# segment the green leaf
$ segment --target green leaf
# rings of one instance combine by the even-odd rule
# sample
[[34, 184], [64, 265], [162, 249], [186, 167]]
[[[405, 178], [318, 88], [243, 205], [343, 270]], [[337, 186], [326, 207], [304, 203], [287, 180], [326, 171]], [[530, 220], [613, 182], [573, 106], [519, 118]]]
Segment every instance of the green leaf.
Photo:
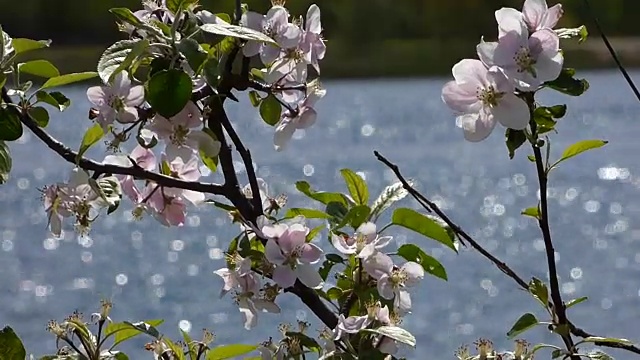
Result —
[[361, 205], [367, 205], [369, 198], [369, 194], [367, 185], [364, 179], [357, 174], [351, 170], [345, 168], [340, 171], [344, 179], [348, 189], [351, 196], [354, 200], [356, 204]]
[[397, 208], [392, 215], [392, 223], [414, 231], [443, 244], [457, 252], [452, 236], [444, 227], [428, 217], [408, 208]]
[[199, 154], [202, 161], [205, 165], [212, 173], [216, 172], [219, 160], [218, 156], [214, 157], [207, 156], [203, 150], [199, 150]]
[[364, 329], [360, 331], [363, 331], [383, 335], [397, 341], [408, 345], [415, 348], [416, 344], [416, 338], [408, 331], [399, 327], [393, 326], [381, 326], [375, 329]]
[[557, 79], [545, 83], [544, 85], [559, 92], [572, 96], [579, 96], [588, 90], [589, 84], [586, 80], [582, 79], [574, 79], [575, 70], [571, 68], [563, 68], [560, 74]]
[[609, 143], [608, 141], [602, 140], [584, 140], [573, 144], [566, 148], [563, 152], [560, 158], [552, 167], [554, 167], [563, 161], [573, 157], [582, 153], [589, 150], [599, 148]]
[[120, 8], [113, 8], [109, 9], [109, 12], [115, 15], [117, 19], [121, 21], [132, 25], [137, 28], [143, 27], [144, 23], [137, 17], [135, 15], [131, 10], [127, 8], [122, 7]]
[[544, 308], [548, 308], [549, 294], [548, 289], [545, 283], [540, 280], [534, 277], [529, 283], [529, 292], [541, 303]]
[[331, 300], [336, 300], [340, 298], [343, 294], [343, 290], [337, 287], [331, 287], [327, 292], [327, 297]]
[[186, 105], [191, 98], [192, 88], [192, 82], [190, 77], [183, 71], [176, 69], [162, 70], [152, 76], [145, 85], [146, 89], [145, 98], [156, 112], [160, 115], [168, 119], [181, 111]]
[[279, 122], [282, 111], [282, 107], [280, 103], [273, 94], [269, 94], [266, 98], [264, 98], [260, 104], [259, 109], [260, 114], [264, 122], [271, 126], [275, 126]]
[[230, 359], [238, 357], [255, 351], [258, 347], [257, 345], [237, 344], [231, 344], [229, 345], [225, 345], [219, 346], [208, 351], [206, 358], [206, 360], [219, 360]]
[[535, 326], [539, 323], [537, 319], [534, 315], [530, 313], [526, 313], [520, 317], [512, 327], [507, 334], [508, 338], [513, 338], [518, 335]]
[[507, 129], [505, 134], [506, 138], [506, 143], [509, 154], [509, 159], [513, 159], [516, 150], [524, 144], [526, 140], [526, 136], [522, 130]]
[[310, 230], [306, 237], [306, 242], [309, 242], [313, 240], [325, 227], [324, 225], [319, 225]]
[[18, 54], [47, 47], [49, 47], [51, 43], [51, 40], [35, 40], [24, 38], [13, 38], [12, 41], [12, 46], [14, 47], [16, 54]]
[[304, 181], [297, 181], [296, 184], [296, 189], [308, 197], [315, 200], [320, 202], [326, 205], [332, 202], [337, 202], [341, 203], [346, 206], [348, 202], [345, 196], [339, 193], [323, 192], [313, 190], [308, 182]]
[[445, 268], [439, 261], [427, 254], [417, 246], [413, 244], [406, 244], [398, 247], [397, 255], [403, 257], [405, 260], [415, 262], [421, 265], [425, 272], [444, 280], [448, 280]]
[[104, 135], [103, 129], [102, 129], [101, 125], [96, 123], [96, 124], [87, 130], [84, 135], [76, 158], [76, 162], [78, 162], [82, 156], [89, 148], [95, 144], [100, 141], [100, 140]]
[[166, 1], [167, 7], [172, 13], [176, 14], [183, 10], [186, 10], [189, 6], [198, 2], [198, 0], [168, 0]]
[[60, 75], [59, 70], [50, 62], [46, 60], [33, 60], [24, 63], [18, 64], [18, 69], [20, 73], [24, 73], [46, 78], [56, 77]]
[[7, 144], [3, 141], [0, 141], [0, 184], [4, 184], [8, 181], [10, 172], [12, 167], [12, 160], [9, 148]]
[[74, 83], [83, 81], [94, 78], [99, 74], [95, 72], [81, 72], [79, 73], [72, 73], [53, 77], [49, 79], [41, 86], [40, 90], [61, 86], [68, 85]]
[[565, 309], [566, 307], [567, 309], [573, 306], [588, 300], [588, 297], [584, 296], [568, 301], [565, 305]]
[[180, 328], [181, 335], [182, 333], [184, 343], [186, 346], [187, 353], [189, 354], [189, 359], [192, 360], [200, 360], [198, 359], [197, 358], [197, 352], [196, 345], [193, 343], [191, 338], [187, 332], [181, 329]]
[[358, 205], [351, 208], [347, 213], [343, 220], [338, 227], [339, 229], [347, 224], [349, 224], [352, 228], [356, 229], [362, 224], [366, 221], [370, 214], [371, 209], [366, 205]]
[[336, 201], [332, 201], [327, 204], [325, 211], [330, 217], [331, 222], [341, 224], [346, 224], [345, 218], [350, 210], [342, 203]]
[[257, 91], [253, 90], [252, 90], [248, 92], [248, 95], [251, 103], [253, 107], [257, 107], [260, 106], [262, 99], [259, 95]]
[[209, 57], [202, 66], [202, 73], [208, 85], [216, 89], [220, 81], [220, 76], [219, 63], [217, 59], [213, 57]]
[[272, 44], [277, 45], [275, 41], [261, 32], [256, 31], [249, 28], [245, 27], [221, 23], [216, 24], [205, 24], [200, 27], [203, 31], [214, 34], [226, 36], [248, 40], [253, 40]]
[[112, 83], [115, 77], [121, 72], [129, 69], [134, 62], [137, 61], [140, 56], [144, 55], [150, 44], [148, 39], [142, 39], [135, 44], [131, 50], [117, 67], [114, 68], [108, 79], [108, 83]]
[[618, 338], [609, 338], [603, 337], [591, 336], [583, 339], [582, 342], [602, 343], [611, 344], [612, 344], [634, 345], [633, 344], [630, 340]]
[[147, 320], [142, 322], [132, 323], [128, 322], [110, 323], [107, 326], [104, 334], [105, 338], [113, 336], [113, 342], [112, 348], [119, 344], [143, 333], [145, 333], [155, 338], [159, 338], [160, 334], [156, 328], [158, 326], [164, 322], [164, 320], [156, 319], [158, 320]]
[[70, 107], [71, 101], [65, 95], [60, 92], [55, 91], [50, 93], [42, 90], [36, 91], [36, 97], [38, 102], [42, 102], [52, 106], [56, 108], [60, 111], [64, 111], [69, 105]]
[[[391, 185], [390, 185], [385, 188], [374, 202], [372, 206], [371, 216], [371, 220], [375, 222], [380, 214], [394, 203], [402, 199], [408, 195], [408, 191], [404, 188], [402, 182], [397, 182]], [[410, 186], [413, 186], [413, 181], [409, 180], [408, 182]]]
[[536, 207], [530, 207], [525, 209], [520, 213], [523, 215], [532, 217], [538, 219], [540, 219], [540, 214], [539, 209], [536, 205]]
[[114, 360], [129, 360], [129, 358], [125, 353], [119, 352], [115, 352], [114, 358], [116, 359]]
[[15, 333], [13, 329], [7, 326], [0, 331], [0, 360], [25, 360], [26, 356], [26, 351], [19, 337]]
[[12, 107], [5, 108], [0, 108], [0, 140], [10, 141], [14, 141], [18, 139], [22, 136], [23, 132], [22, 124], [20, 120], [20, 115], [18, 112], [18, 110]]
[[125, 60], [127, 56], [137, 44], [144, 40], [122, 40], [115, 43], [105, 50], [98, 61], [97, 70], [100, 77], [105, 84], [109, 82], [111, 76], [119, 66]]
[[196, 40], [189, 38], [183, 38], [177, 45], [178, 50], [184, 55], [192, 70], [197, 74], [199, 74], [202, 66], [208, 57], [208, 53], [204, 50]]
[[43, 128], [47, 126], [49, 122], [49, 115], [46, 109], [42, 107], [33, 107], [28, 109], [28, 113], [29, 115], [38, 125], [39, 126]]
[[319, 270], [319, 274], [321, 275], [322, 279], [326, 281], [327, 278], [330, 271], [334, 265], [344, 263], [344, 259], [340, 256], [336, 254], [326, 254], [325, 256], [326, 258]]
[[578, 44], [582, 43], [586, 40], [588, 36], [588, 32], [586, 27], [583, 25], [577, 28], [559, 28], [554, 30], [560, 39], [568, 39], [578, 37]]
[[303, 208], [290, 208], [286, 213], [284, 217], [287, 218], [292, 218], [298, 216], [303, 216], [308, 219], [328, 219], [332, 216], [320, 210]]

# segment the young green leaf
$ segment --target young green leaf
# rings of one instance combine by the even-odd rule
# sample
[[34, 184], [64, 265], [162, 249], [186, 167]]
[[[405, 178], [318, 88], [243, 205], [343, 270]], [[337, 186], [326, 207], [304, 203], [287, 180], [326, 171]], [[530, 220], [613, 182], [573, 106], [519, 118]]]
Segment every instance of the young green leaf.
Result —
[[532, 217], [537, 219], [541, 219], [540, 218], [539, 208], [537, 206], [535, 207], [530, 207], [525, 209], [520, 213], [523, 215]]
[[38, 125], [39, 126], [43, 128], [47, 126], [49, 122], [49, 115], [46, 109], [42, 107], [37, 106], [28, 109], [28, 113], [29, 115]]
[[247, 354], [256, 350], [258, 346], [257, 345], [237, 344], [232, 344], [228, 345], [224, 345], [216, 347], [212, 349], [207, 353], [206, 360], [216, 360], [233, 359], [242, 355]]
[[207, 156], [203, 150], [199, 150], [199, 155], [202, 161], [205, 165], [212, 173], [216, 172], [219, 160], [217, 156], [213, 157]]
[[417, 246], [413, 244], [404, 244], [398, 248], [397, 255], [402, 257], [406, 260], [415, 262], [421, 265], [426, 272], [444, 280], [448, 280], [445, 268], [439, 261], [427, 254]]
[[310, 242], [326, 227], [323, 225], [319, 225], [310, 230], [306, 237], [306, 242]]
[[0, 359], [5, 360], [24, 360], [26, 357], [26, 351], [20, 338], [15, 334], [14, 330], [10, 327], [6, 326], [0, 332]]
[[265, 123], [269, 125], [274, 126], [279, 122], [281, 116], [282, 110], [282, 106], [273, 94], [269, 94], [267, 97], [262, 100], [259, 106], [259, 110], [261, 117]]
[[18, 71], [22, 74], [28, 74], [46, 78], [50, 78], [55, 77], [60, 75], [59, 70], [50, 62], [46, 60], [34, 60], [18, 64]]
[[95, 144], [100, 141], [100, 140], [104, 135], [103, 129], [102, 129], [101, 125], [96, 123], [96, 124], [87, 130], [84, 135], [76, 158], [76, 162], [78, 162], [82, 156], [89, 148]]
[[50, 78], [42, 85], [40, 89], [42, 90], [55, 87], [67, 85], [74, 83], [83, 81], [94, 78], [99, 74], [95, 72], [81, 72], [79, 73], [74, 73], [66, 74]]
[[207, 59], [209, 55], [208, 54], [197, 41], [191, 38], [183, 38], [177, 45], [178, 50], [184, 55], [192, 70], [197, 74], [199, 74], [203, 64]]
[[1, 108], [0, 106], [0, 140], [10, 141], [14, 141], [18, 139], [22, 136], [23, 132], [22, 124], [20, 120], [20, 115], [16, 109], [11, 107]]
[[584, 140], [573, 144], [566, 148], [563, 152], [560, 158], [552, 167], [554, 167], [563, 161], [573, 157], [582, 153], [589, 150], [598, 148], [608, 144], [608, 141], [602, 140]]
[[190, 77], [183, 71], [176, 69], [170, 69], [168, 70], [162, 70], [156, 73], [149, 79], [145, 85], [146, 89], [145, 98], [156, 112], [167, 119], [179, 113], [186, 105], [191, 98], [192, 88], [192, 82]]
[[633, 344], [634, 343], [629, 340], [620, 338], [609, 338], [593, 336], [583, 338], [582, 342], [603, 343], [612, 344], [633, 345]]
[[289, 208], [284, 217], [287, 218], [292, 218], [298, 216], [303, 216], [308, 219], [329, 219], [331, 216], [323, 211], [314, 209], [298, 208]]
[[587, 300], [588, 300], [588, 297], [584, 296], [568, 301], [565, 305], [565, 309], [566, 307], [567, 309], [571, 307]]
[[588, 90], [589, 84], [586, 80], [582, 79], [574, 79], [575, 70], [571, 68], [563, 68], [559, 76], [555, 80], [547, 82], [544, 85], [559, 92], [572, 96], [579, 96]]
[[399, 342], [403, 343], [412, 347], [416, 347], [416, 338], [408, 331], [399, 327], [393, 326], [381, 326], [375, 329], [364, 329], [360, 331], [363, 331], [383, 335]]
[[539, 324], [538, 320], [534, 315], [530, 313], [526, 313], [520, 317], [512, 327], [507, 334], [508, 338], [513, 338], [518, 335], [535, 326]]
[[49, 93], [42, 90], [36, 91], [36, 97], [38, 102], [42, 102], [52, 106], [56, 108], [60, 111], [64, 111], [71, 103], [70, 99], [68, 99], [65, 95], [60, 92], [55, 91]]
[[443, 244], [457, 252], [452, 236], [447, 230], [435, 221], [426, 216], [419, 213], [414, 210], [407, 208], [397, 208], [392, 215], [392, 223], [414, 231]]
[[144, 41], [141, 39], [136, 40], [122, 40], [115, 43], [105, 50], [98, 61], [97, 69], [100, 77], [105, 84], [108, 83], [111, 76], [119, 66], [126, 58], [127, 56], [138, 43]]
[[131, 50], [122, 61], [110, 74], [108, 82], [112, 83], [114, 78], [121, 72], [130, 68], [132, 64], [145, 54], [150, 44], [148, 39], [143, 39], [135, 44]]
[[107, 338], [113, 336], [113, 347], [138, 335], [145, 333], [155, 338], [159, 338], [160, 334], [156, 328], [158, 326], [164, 322], [164, 320], [158, 319], [156, 320], [147, 320], [142, 322], [132, 323], [128, 322], [110, 323], [107, 326], [104, 333], [104, 337]]
[[5, 184], [8, 180], [12, 165], [12, 160], [9, 148], [5, 142], [0, 140], [0, 184]]
[[529, 292], [541, 303], [544, 308], [548, 307], [549, 296], [548, 289], [545, 283], [538, 279], [534, 277], [529, 283]]
[[357, 205], [367, 205], [369, 198], [369, 194], [367, 185], [364, 179], [357, 174], [351, 170], [345, 168], [340, 171], [344, 179], [348, 189], [351, 196], [354, 200]]
[[268, 36], [260, 32], [251, 29], [247, 27], [238, 26], [229, 24], [221, 23], [215, 24], [205, 24], [200, 27], [203, 31], [214, 34], [226, 36], [248, 40], [253, 40], [267, 43], [277, 45], [275, 41]]
[[510, 159], [513, 159], [516, 150], [524, 144], [526, 140], [526, 135], [525, 137], [524, 131], [520, 130], [507, 129], [505, 133], [506, 139], [506, 144], [508, 151]]
[[13, 38], [12, 41], [12, 45], [17, 55], [26, 52], [43, 48], [50, 46], [52, 40], [35, 40], [24, 38]]
[[120, 7], [122, 8], [113, 8], [109, 9], [109, 12], [115, 15], [119, 20], [132, 25], [137, 28], [142, 26], [143, 22], [128, 8]]
[[253, 90], [252, 90], [248, 92], [248, 95], [251, 103], [253, 107], [257, 107], [260, 106], [262, 100], [263, 100], [260, 96], [257, 91]]
[[347, 224], [349, 224], [353, 229], [357, 229], [360, 225], [364, 223], [369, 216], [371, 209], [366, 205], [356, 205], [350, 209], [345, 216], [342, 221], [338, 226], [339, 229]]
[[304, 181], [297, 181], [296, 184], [296, 189], [308, 197], [312, 199], [320, 202], [324, 204], [328, 204], [331, 202], [338, 202], [344, 205], [348, 205], [348, 201], [344, 195], [339, 193], [324, 192], [318, 191], [313, 190], [308, 182]]

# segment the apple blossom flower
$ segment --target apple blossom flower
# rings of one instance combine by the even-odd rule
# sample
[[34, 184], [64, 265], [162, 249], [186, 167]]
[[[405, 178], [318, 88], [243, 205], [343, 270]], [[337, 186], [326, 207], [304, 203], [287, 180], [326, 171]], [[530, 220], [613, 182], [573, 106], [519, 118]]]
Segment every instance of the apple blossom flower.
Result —
[[217, 156], [221, 147], [221, 143], [205, 132], [197, 129], [203, 125], [202, 117], [199, 108], [190, 100], [183, 109], [177, 114], [169, 119], [157, 114], [153, 118], [149, 128], [158, 138], [167, 141], [166, 150], [166, 154], [170, 156], [175, 156], [189, 151], [194, 152], [201, 150], [208, 156], [213, 157]]
[[235, 301], [239, 308], [245, 319], [244, 328], [249, 330], [257, 325], [257, 318], [258, 312], [280, 313], [281, 309], [274, 303], [275, 295], [271, 294], [269, 289], [274, 289], [265, 284], [265, 289], [259, 290], [259, 283], [255, 273], [251, 273], [239, 279], [240, 286], [240, 290], [236, 291], [235, 297]]
[[326, 90], [322, 88], [320, 82], [315, 80], [311, 83], [307, 87], [308, 94], [298, 105], [297, 114], [292, 114], [286, 111], [283, 114], [280, 120], [276, 126], [274, 137], [274, 145], [276, 150], [280, 151], [284, 149], [297, 129], [305, 129], [310, 127], [316, 122], [317, 116], [317, 111], [313, 108], [318, 101], [326, 95]]
[[162, 224], [168, 227], [173, 226], [183, 226], [186, 219], [186, 205], [184, 201], [181, 197], [165, 194], [163, 188], [154, 183], [149, 183], [143, 190], [141, 196], [145, 203], [139, 205], [139, 209], [145, 210], [149, 212]]
[[[199, 158], [191, 154], [187, 161], [183, 159], [184, 155], [180, 156], [176, 156], [171, 160], [164, 152], [162, 155], [162, 161], [168, 164], [169, 176], [187, 181], [196, 182], [201, 176], [198, 164]], [[170, 195], [184, 198], [185, 199], [196, 205], [202, 204], [205, 199], [204, 193], [186, 189], [166, 188], [164, 190], [165, 195]]]
[[529, 32], [523, 20], [517, 21], [509, 16], [501, 16], [495, 15], [504, 34], [498, 38], [498, 42], [482, 42], [477, 45], [477, 52], [480, 59], [488, 67], [497, 66], [518, 89], [524, 91], [533, 91], [544, 82], [556, 79], [562, 70], [563, 56], [559, 46], [559, 37], [553, 30], [546, 28], [540, 29], [529, 36]]
[[[103, 161], [104, 164], [108, 164], [117, 165], [125, 167], [131, 167], [135, 165], [130, 161], [133, 160], [136, 166], [148, 171], [155, 171], [157, 165], [155, 155], [152, 151], [141, 146], [137, 145], [132, 151], [129, 156], [123, 155], [107, 155]], [[114, 175], [119, 181], [124, 194], [132, 201], [135, 203], [139, 203], [142, 199], [140, 192], [136, 186], [133, 175], [118, 175]]]
[[289, 17], [288, 11], [283, 6], [274, 6], [264, 15], [250, 11], [242, 15], [240, 25], [259, 31], [273, 39], [279, 46], [262, 42], [251, 40], [246, 43], [243, 48], [243, 54], [248, 57], [251, 57], [259, 54], [262, 61], [265, 65], [273, 62], [278, 56], [280, 52], [280, 48], [285, 49], [296, 47], [300, 42], [302, 35], [302, 31], [297, 25], [289, 23], [288, 19]]
[[453, 66], [452, 72], [455, 80], [444, 85], [442, 92], [442, 99], [448, 106], [459, 114], [457, 120], [461, 123], [465, 137], [468, 141], [477, 142], [483, 140], [488, 137], [497, 123], [512, 129], [519, 130], [525, 129], [529, 121], [529, 110], [527, 104], [513, 93], [514, 87], [497, 68], [487, 69], [481, 61], [474, 59], [464, 59]]
[[264, 226], [261, 231], [268, 239], [265, 248], [265, 255], [267, 260], [276, 265], [273, 274], [273, 280], [284, 289], [294, 285], [297, 278], [307, 286], [316, 289], [323, 286], [323, 281], [319, 274], [311, 265], [318, 262], [323, 252], [317, 245], [305, 242], [310, 229], [301, 224], [277, 224]]
[[409, 292], [405, 288], [413, 286], [424, 277], [424, 270], [420, 264], [413, 262], [407, 262], [400, 268], [394, 266], [392, 259], [387, 255], [377, 251], [375, 254], [364, 261], [363, 267], [370, 276], [377, 280], [377, 288], [381, 297], [388, 300], [394, 299], [394, 309], [401, 313], [408, 312], [411, 308], [411, 300]]
[[217, 269], [214, 273], [222, 278], [224, 282], [223, 288], [221, 290], [220, 295], [221, 299], [225, 294], [234, 289], [241, 287], [240, 279], [246, 276], [250, 276], [251, 268], [251, 258], [244, 258], [237, 254], [231, 258], [232, 262], [235, 266], [233, 269], [225, 268]]
[[346, 255], [356, 254], [358, 258], [365, 259], [374, 254], [378, 250], [383, 248], [392, 240], [392, 236], [378, 236], [375, 223], [367, 222], [359, 226], [354, 236], [352, 237], [345, 237], [332, 233], [331, 235], [333, 244], [337, 250]]
[[559, 3], [549, 8], [545, 0], [525, 0], [522, 11], [523, 17], [530, 31], [532, 32], [546, 28], [549, 29], [553, 29], [557, 24], [560, 18], [563, 14], [563, 9], [561, 4]]
[[102, 127], [106, 133], [109, 125], [116, 121], [123, 123], [134, 123], [138, 118], [138, 112], [136, 107], [141, 105], [144, 101], [144, 89], [142, 85], [138, 85], [132, 86], [127, 71], [122, 71], [114, 77], [112, 84], [105, 86], [98, 86], [90, 87], [87, 91], [87, 97], [92, 104], [97, 107], [98, 113], [96, 120]]
[[337, 341], [343, 338], [347, 334], [355, 334], [370, 325], [373, 319], [368, 315], [356, 316], [352, 316], [346, 317], [341, 313], [338, 318], [338, 323], [334, 331], [334, 340]]
[[62, 233], [62, 218], [71, 216], [71, 213], [66, 204], [63, 200], [60, 188], [58, 184], [55, 184], [44, 187], [42, 197], [44, 205], [48, 218], [48, 225], [51, 233], [58, 238], [60, 238]]
[[320, 71], [318, 61], [324, 58], [326, 50], [326, 46], [321, 34], [322, 30], [320, 15], [320, 8], [315, 4], [311, 4], [306, 14], [305, 29], [300, 46], [302, 48], [306, 62], [312, 65], [319, 75]]

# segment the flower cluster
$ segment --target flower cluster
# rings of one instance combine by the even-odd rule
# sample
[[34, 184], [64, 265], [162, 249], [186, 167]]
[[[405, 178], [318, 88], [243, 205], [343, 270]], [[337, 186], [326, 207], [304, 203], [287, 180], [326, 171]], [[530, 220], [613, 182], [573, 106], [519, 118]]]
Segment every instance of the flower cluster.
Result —
[[503, 8], [494, 12], [499, 31], [497, 42], [485, 42], [483, 38], [477, 46], [478, 59], [464, 59], [453, 66], [452, 72], [455, 80], [447, 83], [442, 90], [442, 100], [458, 114], [457, 121], [464, 131], [465, 139], [474, 142], [481, 141], [488, 137], [497, 123], [514, 130], [524, 130], [529, 122], [529, 110], [527, 105], [518, 95], [522, 93], [534, 91], [545, 82], [556, 79], [562, 70], [563, 56], [559, 46], [560, 38], [552, 29], [557, 23], [563, 11], [560, 4], [548, 8], [545, 0], [525, 0], [522, 12], [512, 8]]

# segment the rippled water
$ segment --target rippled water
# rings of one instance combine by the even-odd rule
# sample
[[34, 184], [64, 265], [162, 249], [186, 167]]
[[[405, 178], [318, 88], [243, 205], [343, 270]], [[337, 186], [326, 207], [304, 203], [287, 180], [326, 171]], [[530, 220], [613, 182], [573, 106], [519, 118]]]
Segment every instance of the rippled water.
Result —
[[[30, 352], [41, 354], [55, 350], [54, 339], [44, 331], [47, 319], [60, 319], [77, 308], [89, 315], [97, 306], [100, 298], [112, 296], [115, 306], [112, 318], [123, 320], [166, 318], [161, 330], [176, 337], [179, 326], [198, 337], [203, 326], [216, 331], [218, 343], [263, 341], [273, 333], [277, 324], [301, 318], [314, 319], [294, 296], [285, 295], [279, 300], [287, 311], [281, 315], [263, 315], [257, 328], [247, 333], [241, 326], [241, 316], [229, 298], [217, 299], [221, 280], [211, 272], [223, 265], [223, 251], [237, 230], [222, 212], [205, 206], [191, 211], [185, 228], [165, 229], [151, 219], [133, 222], [128, 204], [115, 214], [96, 223], [89, 238], [78, 238], [69, 231], [63, 240], [50, 239], [37, 189], [50, 182], [65, 180], [71, 167], [27, 133], [18, 143], [12, 143], [15, 165], [11, 181], [0, 188], [0, 324], [11, 324], [24, 339]], [[395, 179], [373, 156], [374, 148], [399, 164], [406, 175], [419, 180], [419, 187], [497, 256], [501, 257], [524, 277], [546, 277], [544, 246], [535, 222], [520, 215], [521, 209], [535, 205], [537, 187], [533, 165], [526, 158], [530, 150], [523, 148], [510, 162], [499, 132], [481, 144], [466, 143], [452, 116], [438, 98], [444, 79], [425, 79], [410, 81], [327, 82], [328, 95], [318, 106], [320, 117], [315, 127], [297, 136], [287, 151], [276, 154], [271, 143], [272, 129], [262, 123], [245, 96], [239, 105], [229, 105], [229, 112], [246, 144], [252, 149], [259, 175], [270, 183], [274, 193], [288, 193], [290, 207], [311, 205], [295, 193], [294, 182], [303, 179], [322, 190], [343, 190], [340, 168], [349, 167], [364, 174], [374, 195]], [[640, 314], [640, 228], [636, 221], [640, 215], [640, 164], [638, 157], [640, 130], [640, 107], [617, 72], [584, 73], [592, 87], [584, 97], [571, 98], [548, 92], [541, 96], [545, 104], [569, 103], [569, 112], [559, 125], [560, 136], [553, 135], [553, 154], [557, 157], [565, 146], [580, 139], [601, 138], [611, 141], [606, 147], [573, 159], [552, 174], [549, 191], [553, 235], [558, 256], [562, 290], [566, 299], [588, 295], [589, 301], [570, 310], [570, 317], [578, 325], [598, 335], [626, 337], [640, 342], [637, 325]], [[499, 347], [512, 347], [503, 335], [523, 312], [534, 311], [543, 316], [536, 303], [476, 252], [464, 250], [458, 255], [407, 231], [393, 232], [397, 244], [417, 242], [447, 267], [449, 282], [427, 277], [414, 293], [415, 315], [405, 319], [404, 325], [417, 335], [421, 355], [427, 350], [431, 358], [449, 358], [456, 347], [480, 336], [493, 338]], [[83, 135], [75, 129], [86, 128], [88, 107], [81, 88], [68, 88], [74, 105], [64, 113], [53, 115], [49, 130], [58, 138], [76, 147]], [[557, 341], [541, 328], [527, 334], [530, 341]], [[124, 348], [141, 355], [142, 339]], [[102, 160], [103, 149], [95, 148], [88, 154]], [[631, 358], [626, 353], [618, 353], [619, 358]], [[406, 199], [404, 205], [415, 206]]]

